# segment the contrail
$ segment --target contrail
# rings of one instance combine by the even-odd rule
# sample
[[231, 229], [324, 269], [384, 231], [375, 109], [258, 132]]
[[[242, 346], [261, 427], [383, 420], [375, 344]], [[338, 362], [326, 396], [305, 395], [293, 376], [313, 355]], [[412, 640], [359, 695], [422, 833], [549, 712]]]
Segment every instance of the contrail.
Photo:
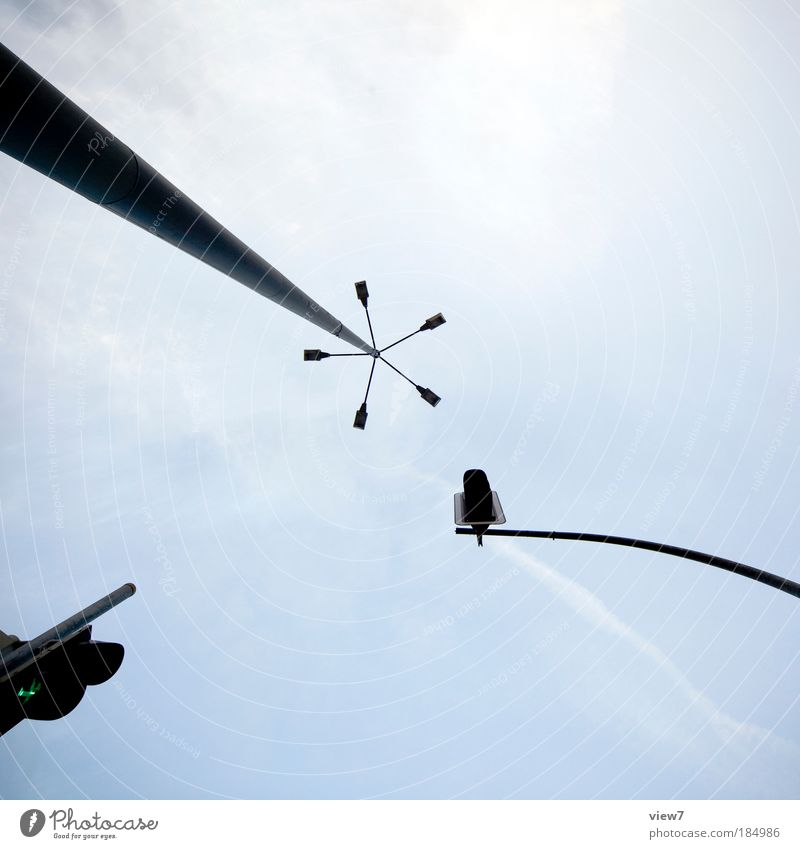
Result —
[[[573, 580], [564, 577], [541, 561], [523, 551], [513, 543], [498, 540], [497, 544], [503, 554], [538, 579], [560, 600], [566, 604], [591, 625], [625, 641], [635, 649], [639, 655], [648, 658], [659, 672], [666, 674], [687, 702], [687, 706], [698, 710], [717, 737], [720, 747], [738, 743], [740, 759], [737, 770], [750, 755], [763, 745], [767, 745], [783, 762], [800, 763], [800, 747], [768, 730], [754, 724], [740, 721], [725, 712], [688, 680], [684, 674], [666, 654], [619, 618], [598, 598], [585, 587]], [[659, 739], [666, 735], [668, 729], [660, 724], [657, 728], [650, 727], [650, 733]], [[698, 731], [682, 742], [686, 745], [697, 738]], [[794, 774], [784, 777], [796, 783], [798, 777]], [[637, 720], [641, 723], [642, 717], [637, 712]]]

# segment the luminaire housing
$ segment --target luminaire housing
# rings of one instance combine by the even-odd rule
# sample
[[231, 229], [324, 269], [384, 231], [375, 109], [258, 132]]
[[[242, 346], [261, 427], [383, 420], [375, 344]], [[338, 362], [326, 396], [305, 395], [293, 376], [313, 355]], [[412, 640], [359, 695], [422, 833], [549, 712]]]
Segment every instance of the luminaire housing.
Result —
[[432, 330], [447, 322], [442, 313], [437, 313], [437, 314], [427, 319], [420, 328], [420, 330]]
[[327, 358], [331, 356], [329, 353], [321, 351], [320, 349], [304, 349], [304, 361], [318, 361], [322, 359]]
[[367, 404], [363, 403], [357, 412], [354, 421], [353, 427], [364, 431], [367, 419]]
[[432, 406], [435, 407], [441, 401], [441, 397], [439, 396], [430, 389], [417, 385], [416, 387], [422, 398], [424, 400]]

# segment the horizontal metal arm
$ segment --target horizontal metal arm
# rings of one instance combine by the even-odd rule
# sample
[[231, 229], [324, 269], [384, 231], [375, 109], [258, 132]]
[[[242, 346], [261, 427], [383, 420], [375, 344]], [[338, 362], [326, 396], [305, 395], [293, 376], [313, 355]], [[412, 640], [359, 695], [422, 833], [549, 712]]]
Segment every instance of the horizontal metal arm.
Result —
[[501, 529], [488, 529], [480, 531], [465, 527], [456, 527], [456, 534], [492, 536], [543, 538], [558, 540], [586, 541], [633, 547], [667, 554], [717, 567], [762, 583], [800, 598], [800, 584], [777, 575], [734, 561], [714, 555], [666, 544], [622, 537], [587, 533]]

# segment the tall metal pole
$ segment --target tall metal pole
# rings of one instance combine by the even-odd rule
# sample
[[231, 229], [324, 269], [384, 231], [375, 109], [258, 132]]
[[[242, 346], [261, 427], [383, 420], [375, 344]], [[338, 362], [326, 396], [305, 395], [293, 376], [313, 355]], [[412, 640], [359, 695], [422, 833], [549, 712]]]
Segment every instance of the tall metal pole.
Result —
[[218, 270], [360, 350], [373, 354], [374, 347], [357, 336], [173, 185], [165, 177], [4, 46], [0, 45], [0, 150], [54, 180]]
[[136, 590], [134, 583], [126, 583], [121, 587], [65, 620], [47, 631], [6, 654], [0, 654], [0, 683], [7, 680], [13, 675], [33, 663], [37, 662], [81, 631], [91, 622], [134, 594]]

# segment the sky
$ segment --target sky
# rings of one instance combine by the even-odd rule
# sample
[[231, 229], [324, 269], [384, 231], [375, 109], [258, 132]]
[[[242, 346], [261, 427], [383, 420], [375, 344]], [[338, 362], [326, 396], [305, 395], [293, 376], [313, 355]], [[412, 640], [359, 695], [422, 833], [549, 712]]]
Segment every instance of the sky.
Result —
[[0, 629], [28, 639], [129, 580], [139, 592], [94, 624], [94, 637], [125, 644], [121, 670], [59, 722], [24, 722], [0, 739], [1, 798], [532, 798], [537, 799], [796, 798], [800, 790], [799, 616], [797, 599], [741, 577], [664, 555], [585, 543], [456, 537], [452, 499], [467, 468], [484, 468], [502, 501], [509, 527], [616, 534], [700, 549], [800, 581], [798, 422], [800, 411], [798, 149], [800, 12], [788, 2], [463, 2], [250, 2], [246, 0], [39, 2], [3, 4], [0, 21], [3, 42], [364, 339], [369, 332], [352, 283], [367, 279], [376, 338], [387, 345], [441, 310], [448, 323], [397, 348], [392, 363], [444, 398], [434, 410], [386, 367], [376, 371], [365, 432], [351, 428], [370, 370], [360, 358], [303, 363], [302, 349], [349, 350], [319, 329], [4, 155], [0, 160], [0, 538]]

